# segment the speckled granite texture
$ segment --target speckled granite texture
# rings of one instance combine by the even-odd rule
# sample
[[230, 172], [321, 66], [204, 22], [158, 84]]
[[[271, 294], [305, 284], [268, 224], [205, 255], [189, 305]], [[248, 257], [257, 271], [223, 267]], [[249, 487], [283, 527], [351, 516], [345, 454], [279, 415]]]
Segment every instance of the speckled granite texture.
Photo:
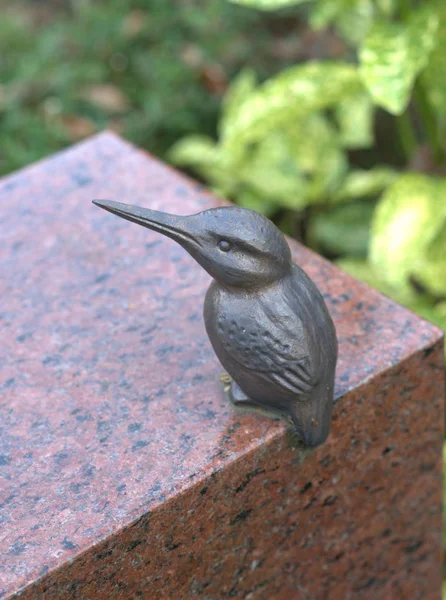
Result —
[[310, 274], [323, 291], [337, 328], [340, 348], [332, 432], [327, 443], [314, 451], [300, 451], [283, 423], [254, 413], [242, 413], [228, 404], [218, 380], [221, 370], [206, 336], [200, 312], [208, 277], [180, 247], [166, 238], [113, 217], [91, 205], [91, 198], [106, 198], [187, 214], [221, 203], [196, 184], [107, 132], [8, 178], [0, 184], [0, 598], [32, 599], [184, 599], [193, 598], [304, 599], [438, 599], [441, 576], [441, 450], [443, 419], [443, 377], [441, 332], [293, 242], [294, 259]]

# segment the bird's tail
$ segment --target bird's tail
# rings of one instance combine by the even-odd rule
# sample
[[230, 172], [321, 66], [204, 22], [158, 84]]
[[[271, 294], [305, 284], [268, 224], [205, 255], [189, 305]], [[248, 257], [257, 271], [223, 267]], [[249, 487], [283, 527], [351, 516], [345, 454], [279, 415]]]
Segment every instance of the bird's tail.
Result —
[[297, 400], [290, 410], [292, 420], [295, 426], [298, 435], [306, 446], [315, 447], [321, 445], [326, 439], [329, 433], [332, 409], [333, 407], [333, 394], [334, 386], [333, 382], [320, 382], [313, 390], [310, 396], [307, 400], [301, 401]]

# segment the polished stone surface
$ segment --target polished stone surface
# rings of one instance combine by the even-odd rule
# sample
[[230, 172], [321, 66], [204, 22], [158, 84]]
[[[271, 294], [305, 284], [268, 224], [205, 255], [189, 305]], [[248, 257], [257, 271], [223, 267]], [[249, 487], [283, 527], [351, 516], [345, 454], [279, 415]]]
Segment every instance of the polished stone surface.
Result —
[[90, 204], [92, 198], [107, 198], [186, 215], [222, 203], [199, 186], [108, 132], [2, 180], [0, 190], [0, 598], [21, 590], [20, 598], [341, 598], [437, 598], [441, 577], [441, 466], [443, 370], [440, 331], [293, 242], [293, 257], [320, 286], [336, 325], [340, 344], [332, 431], [327, 443], [314, 451], [300, 451], [283, 423], [258, 414], [240, 412], [228, 403], [218, 380], [221, 369], [207, 339], [201, 315], [203, 296], [210, 279], [182, 249], [168, 239], [110, 216]]

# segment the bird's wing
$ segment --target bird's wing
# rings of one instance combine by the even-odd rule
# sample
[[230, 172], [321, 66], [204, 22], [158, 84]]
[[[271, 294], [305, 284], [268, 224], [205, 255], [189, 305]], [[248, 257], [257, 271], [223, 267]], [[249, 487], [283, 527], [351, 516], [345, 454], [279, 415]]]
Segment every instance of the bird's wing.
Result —
[[237, 323], [233, 323], [231, 331], [219, 332], [219, 340], [229, 355], [246, 370], [254, 372], [260, 378], [281, 388], [286, 392], [295, 394], [302, 397], [310, 394], [317, 382], [312, 363], [308, 339], [302, 323], [298, 317], [287, 304], [282, 303], [278, 308], [277, 304], [270, 310], [267, 306], [263, 306], [261, 311], [247, 315], [238, 315]]

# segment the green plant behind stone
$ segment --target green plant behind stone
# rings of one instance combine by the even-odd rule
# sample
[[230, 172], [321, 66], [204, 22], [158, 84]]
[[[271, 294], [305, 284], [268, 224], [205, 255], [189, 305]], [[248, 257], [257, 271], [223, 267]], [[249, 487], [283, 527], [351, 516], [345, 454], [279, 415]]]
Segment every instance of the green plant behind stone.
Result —
[[33, 25], [22, 5], [19, 11], [13, 1], [9, 10], [3, 9], [0, 21], [0, 174], [9, 172], [105, 127], [115, 129], [134, 142], [161, 156], [179, 137], [195, 132], [214, 134], [221, 97], [228, 81], [256, 49], [253, 64], [263, 79], [287, 63], [287, 59], [276, 58], [272, 51], [273, 35], [269, 24], [271, 20], [259, 13], [216, 0], [195, 2], [154, 0], [86, 0], [70, 3], [72, 11], [59, 11], [44, 25]]
[[[170, 153], [171, 160], [180, 166], [192, 168], [208, 181], [220, 194], [279, 219], [284, 213], [298, 221], [306, 243], [338, 261], [340, 266], [446, 329], [446, 178], [439, 175], [444, 168], [446, 133], [446, 4], [440, 0], [418, 2], [407, 0], [315, 0], [306, 2], [310, 26], [317, 30], [333, 28], [345, 43], [344, 59], [326, 59], [297, 64], [259, 85], [251, 68], [241, 72], [228, 91], [221, 111], [218, 140], [202, 136], [186, 137], [175, 144]], [[376, 118], [386, 113], [392, 121], [397, 143], [405, 158], [405, 169], [379, 162], [380, 146], [375, 138]], [[267, 11], [304, 3], [298, 0], [234, 0], [234, 3]], [[362, 153], [368, 157], [369, 164], [361, 166], [356, 159]]]

